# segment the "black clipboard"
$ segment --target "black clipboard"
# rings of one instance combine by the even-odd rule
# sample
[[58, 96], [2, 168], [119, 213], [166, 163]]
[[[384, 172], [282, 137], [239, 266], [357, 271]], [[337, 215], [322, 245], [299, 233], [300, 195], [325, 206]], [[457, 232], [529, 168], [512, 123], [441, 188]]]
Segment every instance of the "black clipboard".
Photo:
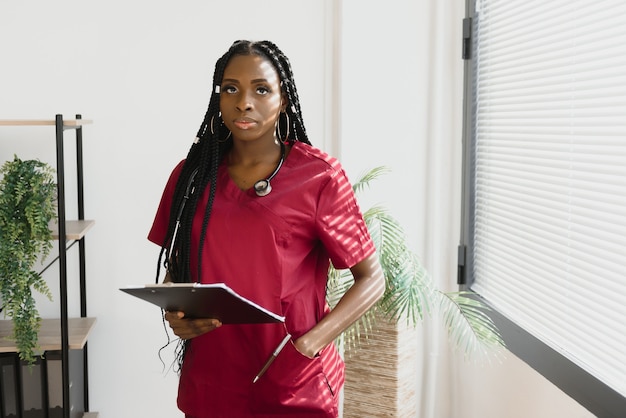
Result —
[[210, 284], [188, 283], [166, 283], [164, 284], [150, 284], [138, 286], [131, 286], [120, 288], [120, 290], [154, 304], [168, 311], [183, 311], [188, 318], [214, 318], [219, 320], [224, 324], [251, 324], [284, 322], [285, 318], [268, 310], [238, 294], [224, 283]]

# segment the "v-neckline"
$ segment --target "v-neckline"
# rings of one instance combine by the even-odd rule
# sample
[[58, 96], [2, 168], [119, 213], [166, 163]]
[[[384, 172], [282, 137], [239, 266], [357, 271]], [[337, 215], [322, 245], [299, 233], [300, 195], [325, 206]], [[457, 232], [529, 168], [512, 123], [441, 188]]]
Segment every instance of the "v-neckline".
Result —
[[[231, 176], [228, 167], [228, 162], [226, 156], [221, 160], [222, 161], [218, 170], [218, 175], [219, 181], [225, 188], [226, 193], [233, 197], [238, 197], [245, 196], [258, 198], [254, 190], [254, 183], [249, 187], [245, 189], [240, 188], [236, 181]], [[280, 168], [273, 180], [275, 179], [288, 164], [289, 159], [288, 157], [294, 146], [296, 146], [297, 142], [290, 145], [285, 145], [285, 155]], [[264, 179], [256, 179], [260, 181]]]

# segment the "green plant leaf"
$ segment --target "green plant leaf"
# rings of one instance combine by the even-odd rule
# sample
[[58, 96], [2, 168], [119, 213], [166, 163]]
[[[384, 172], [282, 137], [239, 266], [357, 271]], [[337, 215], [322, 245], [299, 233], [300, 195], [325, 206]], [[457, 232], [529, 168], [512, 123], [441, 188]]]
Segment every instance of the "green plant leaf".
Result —
[[35, 353], [38, 348], [37, 335], [41, 322], [32, 293], [33, 289], [51, 298], [51, 293], [46, 283], [40, 275], [32, 269], [35, 262], [40, 258], [45, 259], [52, 247], [49, 223], [56, 213], [56, 186], [54, 182], [54, 170], [48, 165], [38, 160], [21, 160], [15, 155], [13, 161], [8, 161], [0, 167], [0, 295], [3, 305], [4, 315], [12, 319], [14, 327], [12, 338], [16, 343], [20, 358], [30, 363], [35, 361]]
[[354, 191], [357, 195], [365, 189], [369, 187], [370, 183], [374, 180], [391, 171], [386, 166], [379, 166], [368, 171], [363, 174], [354, 182], [352, 187]]
[[454, 345], [469, 357], [470, 353], [473, 357], [489, 359], [494, 353], [496, 358], [505, 344], [496, 326], [487, 313], [491, 309], [486, 305], [472, 297], [473, 292], [464, 291], [460, 292], [440, 293], [440, 309], [445, 327]]

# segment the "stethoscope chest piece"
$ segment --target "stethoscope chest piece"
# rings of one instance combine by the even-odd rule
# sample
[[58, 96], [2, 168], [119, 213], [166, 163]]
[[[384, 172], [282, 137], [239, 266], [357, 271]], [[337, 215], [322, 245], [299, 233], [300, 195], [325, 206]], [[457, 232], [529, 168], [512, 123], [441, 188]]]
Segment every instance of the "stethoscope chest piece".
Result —
[[272, 190], [271, 184], [270, 183], [270, 179], [264, 179], [256, 182], [253, 187], [257, 196], [262, 197], [268, 195]]

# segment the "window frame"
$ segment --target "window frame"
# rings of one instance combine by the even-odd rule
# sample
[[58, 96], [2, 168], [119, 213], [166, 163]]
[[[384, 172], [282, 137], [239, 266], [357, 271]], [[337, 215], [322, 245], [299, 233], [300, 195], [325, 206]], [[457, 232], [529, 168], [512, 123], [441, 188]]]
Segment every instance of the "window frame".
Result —
[[[493, 309], [488, 313], [500, 331], [509, 351], [510, 351], [592, 413], [599, 417], [621, 417], [626, 409], [626, 398], [606, 384], [552, 348], [493, 308], [489, 301], [475, 292], [474, 297]], [[475, 38], [474, 28], [476, 0], [465, 0], [466, 11], [463, 26], [464, 94], [463, 99], [462, 152], [462, 197], [460, 242], [458, 250], [458, 284], [462, 290], [472, 290], [474, 265], [472, 258], [475, 208], [473, 203], [475, 196], [475, 161], [474, 144], [476, 139], [474, 130], [475, 76], [475, 63], [473, 54]]]

